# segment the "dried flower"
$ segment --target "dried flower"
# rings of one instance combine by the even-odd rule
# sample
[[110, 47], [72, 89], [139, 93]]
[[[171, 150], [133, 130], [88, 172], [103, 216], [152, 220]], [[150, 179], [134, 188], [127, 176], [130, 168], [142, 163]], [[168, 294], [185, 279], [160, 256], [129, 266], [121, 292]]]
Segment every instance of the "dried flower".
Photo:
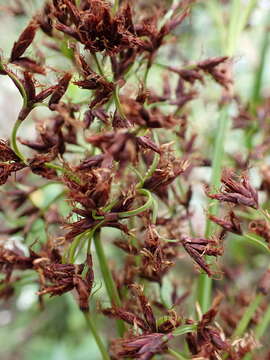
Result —
[[230, 211], [226, 218], [224, 219], [222, 219], [210, 214], [208, 216], [210, 220], [221, 226], [224, 230], [241, 235], [242, 233], [242, 231], [239, 218], [237, 217], [233, 211]]
[[210, 194], [209, 189], [205, 189], [208, 197], [221, 201], [228, 202], [240, 205], [247, 206], [257, 209], [258, 207], [258, 194], [256, 190], [252, 187], [246, 174], [241, 175], [239, 181], [235, 181], [235, 174], [230, 170], [224, 171], [221, 179], [223, 186], [220, 191], [220, 193], [214, 194]]
[[20, 58], [33, 41], [38, 27], [38, 24], [36, 20], [32, 20], [24, 30], [21, 34], [19, 38], [14, 44], [11, 52], [10, 61], [12, 62]]
[[117, 339], [112, 342], [111, 347], [112, 354], [118, 358], [128, 358], [144, 360], [149, 360], [156, 354], [161, 354], [166, 352], [167, 348], [166, 344], [168, 340], [168, 336], [164, 336], [164, 334], [156, 333], [152, 333], [152, 334], [137, 336], [130, 337], [126, 339]]
[[209, 266], [203, 256], [204, 255], [214, 256], [216, 257], [222, 255], [223, 249], [215, 240], [211, 240], [202, 238], [190, 238], [186, 236], [182, 238], [181, 243], [186, 251], [197, 264], [206, 272], [210, 278], [213, 274]]

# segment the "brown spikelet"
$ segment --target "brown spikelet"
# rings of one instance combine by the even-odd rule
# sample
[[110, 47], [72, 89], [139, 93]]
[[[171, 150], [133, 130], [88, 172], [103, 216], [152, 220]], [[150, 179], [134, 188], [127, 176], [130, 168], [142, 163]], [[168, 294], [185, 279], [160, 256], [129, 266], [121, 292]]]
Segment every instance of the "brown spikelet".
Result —
[[67, 89], [72, 76], [70, 73], [66, 73], [60, 80], [56, 86], [55, 86], [50, 99], [49, 102], [49, 108], [53, 110], [54, 109], [54, 105], [58, 104], [61, 99], [65, 93]]
[[10, 61], [12, 62], [16, 60], [21, 57], [33, 41], [38, 27], [38, 23], [34, 18], [28, 25], [21, 34], [19, 38], [14, 44], [11, 52]]

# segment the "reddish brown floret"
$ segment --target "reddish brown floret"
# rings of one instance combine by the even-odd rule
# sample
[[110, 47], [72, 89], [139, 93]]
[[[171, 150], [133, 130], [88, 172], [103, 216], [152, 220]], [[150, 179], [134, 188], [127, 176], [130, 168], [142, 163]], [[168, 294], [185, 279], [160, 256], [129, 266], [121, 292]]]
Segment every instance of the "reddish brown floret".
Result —
[[233, 203], [239, 205], [248, 206], [257, 209], [259, 205], [258, 204], [258, 194], [256, 190], [252, 186], [249, 181], [249, 177], [245, 174], [241, 175], [240, 179], [235, 180], [236, 176], [231, 170], [224, 171], [221, 180], [222, 184], [223, 182], [223, 187], [221, 188], [220, 193], [212, 194], [210, 192], [207, 188], [206, 193], [211, 198], [221, 201]]
[[20, 58], [31, 44], [33, 42], [38, 26], [38, 24], [36, 20], [32, 20], [29, 24], [24, 30], [21, 34], [19, 38], [14, 44], [11, 52], [10, 61], [12, 62]]
[[228, 215], [224, 218], [226, 219], [222, 219], [210, 214], [208, 216], [210, 220], [221, 226], [224, 230], [237, 234], [241, 235], [242, 233], [242, 231], [241, 227], [240, 220], [235, 214], [233, 211], [230, 211]]

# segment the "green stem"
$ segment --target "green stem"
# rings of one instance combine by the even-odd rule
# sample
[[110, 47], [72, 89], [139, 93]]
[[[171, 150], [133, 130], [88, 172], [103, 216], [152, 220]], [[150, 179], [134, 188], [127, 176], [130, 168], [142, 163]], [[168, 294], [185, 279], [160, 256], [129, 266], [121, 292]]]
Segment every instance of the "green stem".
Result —
[[197, 330], [197, 326], [196, 324], [193, 324], [189, 325], [182, 325], [174, 330], [172, 333], [172, 334], [174, 337], [181, 336], [190, 332], [196, 331]]
[[140, 189], [139, 188], [138, 193], [142, 193], [140, 194], [147, 196], [148, 199], [146, 203], [140, 207], [139, 207], [136, 209], [124, 212], [119, 212], [118, 215], [119, 218], [124, 218], [134, 216], [139, 214], [145, 211], [151, 207], [153, 202], [153, 200], [151, 192], [145, 189]]
[[[211, 188], [215, 188], [219, 186], [220, 181], [222, 166], [222, 162], [224, 154], [224, 147], [225, 137], [227, 130], [229, 122], [228, 115], [228, 108], [226, 104], [222, 109], [221, 113], [218, 126], [216, 139], [214, 147], [214, 154], [212, 167]], [[198, 284], [198, 301], [200, 305], [202, 312], [204, 313], [208, 310], [211, 303], [211, 299], [212, 279], [205, 274], [200, 274]], [[212, 235], [213, 225], [208, 217], [206, 224], [205, 237], [207, 238]], [[213, 215], [217, 213], [218, 205], [216, 200], [210, 208], [209, 212]]]
[[118, 11], [119, 7], [119, 0], [114, 0], [113, 12], [114, 14]]
[[[93, 238], [97, 255], [101, 271], [105, 285], [111, 304], [120, 307], [121, 305], [121, 301], [115, 284], [110, 270], [108, 266], [108, 263], [106, 257], [100, 237], [100, 230], [96, 230], [93, 236]], [[117, 326], [119, 334], [122, 336], [125, 330], [123, 322], [121, 320], [117, 320]]]
[[258, 339], [260, 339], [263, 335], [267, 329], [270, 323], [270, 305], [269, 305], [266, 311], [266, 313], [265, 311], [261, 320], [256, 327], [254, 331], [255, 337]]
[[230, 20], [227, 38], [227, 41], [226, 52], [228, 56], [232, 56], [234, 51], [237, 39], [237, 31], [240, 14], [242, 10], [241, 1], [239, 0], [232, 0], [232, 3], [230, 11]]
[[[120, 87], [116, 86], [113, 92], [113, 98], [115, 105], [115, 106], [119, 113], [121, 117], [125, 119], [126, 117], [123, 111], [121, 103], [119, 97], [119, 88]], [[107, 77], [106, 77], [102, 67], [100, 63], [96, 54], [95, 52], [94, 54], [92, 54], [99, 73], [101, 75], [108, 81]]]
[[113, 92], [113, 97], [115, 104], [115, 106], [118, 111], [120, 115], [123, 119], [126, 119], [126, 117], [123, 111], [121, 103], [119, 97], [119, 88], [117, 85]]
[[[20, 151], [17, 144], [17, 133], [20, 126], [22, 122], [30, 112], [29, 101], [27, 94], [27, 93], [21, 80], [11, 71], [6, 68], [3, 64], [1, 58], [0, 59], [0, 70], [4, 72], [4, 75], [7, 75], [12, 81], [19, 91], [21, 95], [23, 102], [22, 108], [19, 115], [18, 119], [16, 121], [12, 130], [11, 139], [11, 146], [14, 151], [16, 154], [21, 160], [23, 163], [27, 164], [26, 160], [22, 153]], [[26, 110], [29, 109], [29, 111]]]
[[73, 241], [70, 246], [69, 251], [69, 263], [73, 264], [75, 259], [75, 255], [76, 249], [77, 249], [84, 234], [85, 233], [81, 234], [75, 237]]
[[97, 56], [96, 53], [91, 54], [93, 55], [93, 58], [98, 69], [100, 75], [102, 75], [106, 80], [105, 74], [104, 74], [102, 66], [100, 64]]
[[17, 140], [17, 133], [20, 126], [22, 122], [22, 121], [17, 119], [13, 127], [11, 135], [11, 146], [13, 150], [18, 157], [22, 162], [26, 164], [27, 162], [24, 156], [21, 152], [18, 147]]
[[[255, 74], [254, 83], [251, 99], [252, 103], [252, 105], [255, 105], [260, 100], [261, 92], [263, 77], [264, 67], [265, 69], [266, 57], [268, 48], [270, 41], [270, 32], [265, 29], [264, 30], [264, 36], [262, 42], [262, 44], [260, 54], [260, 60], [259, 65]], [[269, 17], [269, 13], [267, 16], [267, 20], [266, 24], [268, 24]]]
[[23, 104], [22, 108], [27, 108], [28, 102], [28, 97], [23, 84], [16, 75], [4, 67], [2, 63], [1, 64], [0, 69], [4, 70], [5, 71], [7, 76], [12, 80], [14, 84], [17, 88], [19, 91], [21, 95], [23, 100]]
[[260, 292], [259, 294], [257, 294], [255, 298], [250, 304], [247, 308], [243, 316], [239, 322], [232, 336], [233, 337], [241, 337], [244, 333], [250, 321], [256, 310], [259, 306], [263, 298], [263, 296]]
[[150, 61], [148, 61], [146, 65], [144, 76], [143, 80], [145, 88], [147, 87], [147, 81], [151, 65], [150, 67]]
[[205, 2], [205, 3], [212, 15], [213, 19], [220, 34], [221, 46], [222, 50], [223, 49], [225, 48], [226, 38], [226, 29], [224, 23], [224, 17], [222, 13], [219, 8], [220, 6], [217, 0], [209, 0]]
[[96, 323], [94, 323], [90, 315], [90, 313], [84, 313], [85, 318], [87, 325], [89, 328], [94, 338], [99, 349], [103, 360], [110, 360], [110, 357], [96, 329]]

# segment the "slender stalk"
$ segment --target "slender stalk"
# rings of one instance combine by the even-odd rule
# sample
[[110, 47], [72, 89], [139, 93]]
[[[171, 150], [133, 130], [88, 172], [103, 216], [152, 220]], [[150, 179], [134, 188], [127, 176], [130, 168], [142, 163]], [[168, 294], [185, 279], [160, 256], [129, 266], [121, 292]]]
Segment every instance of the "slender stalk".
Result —
[[[261, 92], [263, 77], [263, 73], [265, 68], [267, 51], [270, 41], [270, 32], [265, 29], [260, 52], [260, 60], [259, 65], [255, 74], [254, 80], [254, 84], [253, 86], [251, 100], [253, 105], [257, 103], [260, 100]], [[270, 13], [268, 14], [267, 15], [266, 23], [267, 25], [270, 18]]]
[[113, 12], [114, 14], [118, 11], [119, 7], [119, 0], [114, 0]]
[[244, 333], [250, 321], [256, 310], [260, 304], [263, 298], [263, 296], [260, 292], [259, 294], [257, 294], [255, 298], [250, 304], [247, 308], [243, 316], [239, 322], [232, 336], [233, 337], [241, 337]]
[[151, 192], [145, 189], [140, 189], [137, 191], [143, 195], [147, 196], [148, 199], [146, 203], [136, 209], [124, 212], [119, 212], [118, 215], [119, 218], [124, 218], [134, 216], [139, 214], [145, 211], [151, 207], [153, 202], [153, 198]]
[[146, 173], [142, 180], [138, 185], [138, 187], [142, 187], [144, 183], [147, 179], [151, 177], [157, 168], [157, 166], [159, 162], [160, 157], [158, 153], [156, 153], [155, 152], [153, 161], [150, 167]]
[[13, 127], [11, 135], [11, 146], [13, 150], [20, 160], [22, 160], [25, 164], [26, 162], [26, 160], [24, 156], [21, 152], [18, 147], [17, 140], [17, 133], [20, 126], [22, 122], [23, 121], [21, 121], [17, 119]]
[[100, 64], [97, 56], [96, 53], [91, 54], [93, 55], [93, 58], [100, 74], [101, 75], [106, 78], [102, 67]]
[[256, 327], [254, 331], [255, 337], [258, 339], [260, 339], [264, 334], [268, 327], [270, 323], [270, 305], [269, 305], [266, 311], [266, 313], [265, 311], [261, 320]]
[[182, 325], [174, 330], [172, 333], [172, 334], [174, 337], [181, 336], [190, 332], [192, 332], [196, 330], [197, 330], [197, 326], [196, 324], [192, 324], [190, 325]]
[[228, 31], [227, 43], [226, 52], [228, 56], [232, 56], [234, 51], [237, 39], [237, 33], [239, 18], [242, 10], [241, 1], [242, 0], [232, 0], [232, 3], [230, 13], [230, 21]]
[[75, 258], [75, 254], [76, 250], [78, 247], [84, 234], [79, 234], [81, 235], [76, 236], [70, 246], [69, 251], [69, 263], [74, 263]]
[[[225, 135], [227, 131], [229, 121], [228, 120], [228, 115], [227, 106], [224, 106], [221, 113], [218, 126], [216, 139], [214, 147], [214, 155], [212, 168], [211, 187], [215, 188], [219, 185], [222, 167], [222, 161], [224, 154], [224, 149]], [[198, 301], [200, 305], [201, 309], [203, 313], [207, 311], [210, 305], [211, 301], [211, 297], [212, 279], [205, 274], [201, 274], [199, 277], [198, 288]], [[206, 223], [205, 238], [211, 236], [214, 225], [208, 218]], [[217, 214], [217, 201], [211, 202], [214, 205], [210, 207], [209, 213], [213, 214]]]
[[84, 315], [87, 325], [89, 328], [94, 338], [99, 349], [103, 360], [110, 360], [110, 357], [96, 329], [96, 323], [94, 323], [89, 312], [88, 313], [84, 313]]
[[[243, 11], [240, 0], [233, 0], [232, 5], [231, 17], [228, 32], [228, 40], [226, 48], [224, 50], [228, 56], [232, 56], [234, 53], [238, 39], [247, 22], [252, 9], [256, 4], [256, 0], [250, 0]], [[222, 161], [224, 154], [224, 145], [226, 134], [229, 128], [229, 122], [228, 105], [224, 105], [222, 109], [214, 149], [214, 155], [212, 169], [211, 187], [216, 187], [219, 185], [222, 166]], [[205, 274], [201, 274], [199, 278], [197, 296], [203, 314], [209, 307], [211, 302], [212, 280]], [[212, 232], [213, 224], [207, 218], [205, 237], [209, 237]], [[210, 207], [210, 214], [217, 214], [217, 202], [213, 202], [213, 206]]]
[[[115, 106], [119, 113], [121, 117], [125, 119], [126, 117], [123, 111], [121, 103], [119, 97], [119, 88], [120, 87], [116, 86], [113, 92], [113, 98], [115, 105]], [[92, 54], [99, 73], [101, 75], [108, 81], [107, 76], [106, 78], [105, 74], [96, 54], [94, 54], [96, 53]]]
[[221, 46], [221, 48], [225, 48], [226, 38], [226, 30], [224, 22], [224, 18], [222, 13], [219, 8], [219, 5], [217, 0], [208, 0], [206, 3], [206, 5], [211, 13], [211, 14], [220, 34]]
[[[112, 305], [121, 306], [121, 301], [116, 287], [110, 270], [108, 266], [108, 263], [106, 257], [100, 237], [100, 230], [96, 230], [93, 236], [93, 238], [97, 255], [101, 271], [105, 285], [110, 301]], [[125, 330], [123, 322], [121, 320], [117, 320], [117, 326], [119, 334], [122, 336]]]
[[122, 118], [125, 119], [126, 117], [122, 108], [122, 107], [119, 97], [119, 88], [117, 85], [113, 92], [113, 97], [115, 104], [115, 106], [119, 113]]

